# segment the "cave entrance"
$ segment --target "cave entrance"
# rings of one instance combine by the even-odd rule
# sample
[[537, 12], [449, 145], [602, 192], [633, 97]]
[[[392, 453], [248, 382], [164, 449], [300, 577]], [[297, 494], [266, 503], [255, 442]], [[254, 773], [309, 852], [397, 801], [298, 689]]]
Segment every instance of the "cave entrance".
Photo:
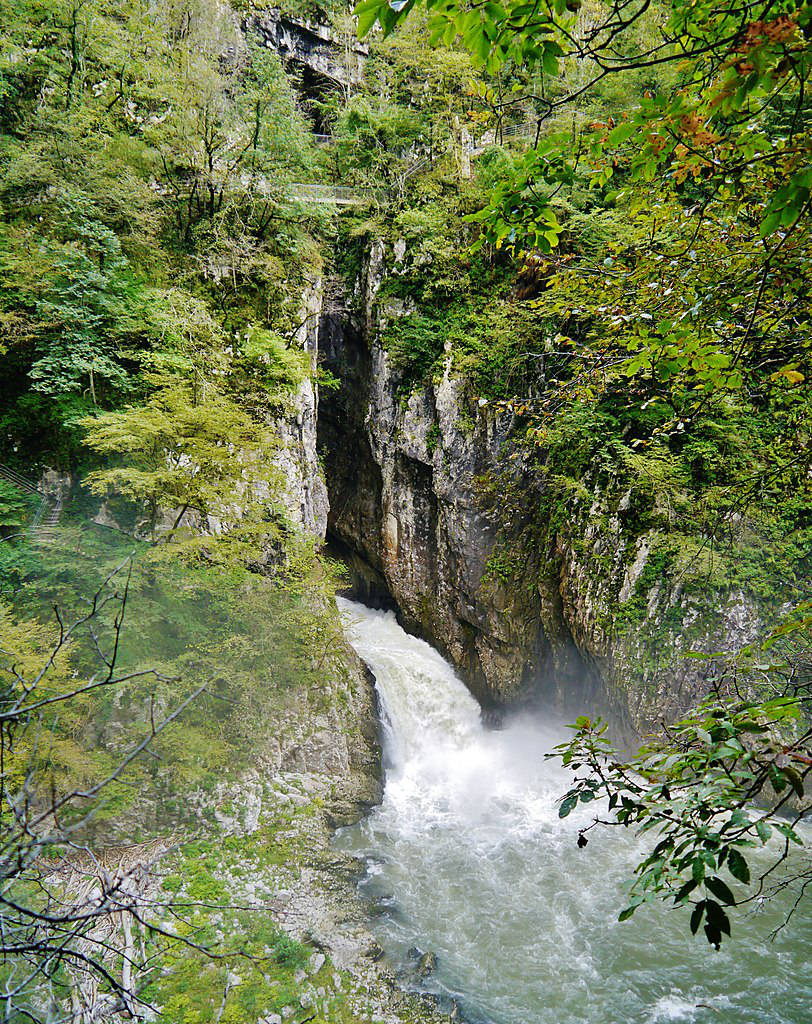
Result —
[[297, 91], [299, 95], [301, 109], [308, 119], [314, 134], [327, 136], [333, 134], [326, 108], [329, 104], [331, 99], [342, 93], [342, 87], [339, 82], [307, 65], [299, 65], [297, 77]]

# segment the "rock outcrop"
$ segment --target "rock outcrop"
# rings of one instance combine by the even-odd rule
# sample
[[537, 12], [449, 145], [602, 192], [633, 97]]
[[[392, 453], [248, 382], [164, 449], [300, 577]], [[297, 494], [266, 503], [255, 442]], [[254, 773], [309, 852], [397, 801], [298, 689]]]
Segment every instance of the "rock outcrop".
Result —
[[320, 540], [324, 539], [327, 527], [328, 497], [324, 477], [317, 453], [317, 424], [319, 395], [315, 375], [318, 352], [319, 323], [323, 301], [322, 278], [314, 278], [303, 292], [296, 341], [309, 356], [313, 375], [302, 381], [291, 401], [289, 412], [274, 423], [280, 446], [274, 461], [284, 477], [283, 501], [292, 521], [306, 532]]
[[262, 44], [278, 53], [283, 59], [344, 87], [360, 83], [367, 47], [348, 31], [346, 40], [339, 40], [330, 25], [311, 21], [295, 19], [282, 13], [279, 9], [272, 9], [264, 13], [253, 15], [243, 21], [242, 27], [244, 32], [253, 34]]
[[[329, 533], [362, 560], [358, 573], [366, 578], [366, 591], [391, 594], [407, 627], [435, 643], [459, 668], [484, 706], [504, 705], [532, 697], [546, 686], [558, 688], [560, 698], [592, 683], [592, 674], [573, 644], [562, 618], [556, 580], [539, 577], [542, 555], [525, 535], [529, 523], [507, 521], [485, 500], [482, 481], [503, 468], [502, 449], [511, 429], [511, 418], [480, 408], [472, 421], [459, 384], [447, 368], [440, 381], [401, 398], [398, 377], [376, 336], [371, 311], [376, 289], [376, 267], [369, 270], [365, 292], [365, 314], [332, 313], [323, 317], [319, 349], [325, 366], [342, 381], [341, 391], [324, 399], [318, 427], [330, 498]], [[499, 552], [510, 542], [526, 561], [523, 576], [537, 578], [533, 590], [516, 586], [513, 570], [506, 579]]]
[[720, 650], [753, 640], [762, 626], [754, 604], [745, 593], [690, 592], [667, 566], [658, 568], [651, 555], [660, 539], [656, 530], [641, 531], [625, 497], [603, 481], [584, 479], [567, 499], [560, 521], [550, 522], [544, 476], [509, 442], [515, 425], [512, 415], [473, 400], [451, 369], [451, 354], [447, 351], [443, 373], [423, 388], [406, 389], [379, 339], [381, 323], [403, 313], [403, 303], [379, 297], [385, 254], [375, 247], [361, 283], [354, 288], [355, 308], [323, 315], [319, 343], [323, 364], [342, 381], [341, 390], [322, 401], [318, 439], [324, 458], [330, 503], [328, 532], [357, 568], [358, 594], [368, 600], [388, 596], [397, 604], [405, 626], [434, 643], [452, 660], [486, 709], [537, 700], [569, 712], [588, 709], [610, 715], [627, 735], [648, 725], [654, 716], [673, 715], [687, 708], [706, 688], [710, 664], [681, 658], [688, 649]]

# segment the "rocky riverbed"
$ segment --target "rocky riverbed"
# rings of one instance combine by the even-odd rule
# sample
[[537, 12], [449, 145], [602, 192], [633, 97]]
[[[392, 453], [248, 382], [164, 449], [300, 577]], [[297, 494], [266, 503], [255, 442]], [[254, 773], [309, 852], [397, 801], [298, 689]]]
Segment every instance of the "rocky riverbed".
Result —
[[[372, 678], [349, 647], [335, 653], [320, 689], [297, 692], [269, 728], [268, 746], [251, 770], [208, 794], [196, 793], [195, 802], [202, 838], [183, 845], [173, 855], [180, 885], [175, 896], [182, 901], [204, 888], [207, 878], [219, 888], [223, 905], [251, 908], [251, 914], [268, 915], [277, 926], [309, 952], [308, 960], [293, 972], [290, 1002], [261, 1018], [267, 1024], [308, 1019], [415, 1024], [449, 1020], [429, 998], [405, 993], [381, 959], [383, 952], [368, 927], [369, 915], [355, 884], [362, 868], [355, 858], [330, 846], [335, 828], [355, 822], [381, 799], [381, 754], [377, 733], [377, 711]], [[215, 924], [225, 932], [229, 912], [214, 911]]]

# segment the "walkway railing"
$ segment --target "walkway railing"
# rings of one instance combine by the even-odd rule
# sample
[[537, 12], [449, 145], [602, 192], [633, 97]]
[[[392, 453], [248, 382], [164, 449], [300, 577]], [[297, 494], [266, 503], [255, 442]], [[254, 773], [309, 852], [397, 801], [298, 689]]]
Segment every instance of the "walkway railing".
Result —
[[41, 513], [39, 518], [35, 515], [34, 520], [29, 528], [29, 534], [34, 541], [46, 543], [55, 539], [63, 505], [62, 499], [58, 497], [50, 507], [47, 502], [37, 510]]
[[0, 476], [19, 488], [25, 490], [30, 493], [41, 495], [41, 493], [35, 484], [7, 466], [0, 464]]
[[291, 183], [288, 187], [288, 195], [294, 199], [304, 201], [337, 205], [352, 205], [364, 202], [374, 198], [385, 198], [387, 194], [384, 189], [359, 188], [348, 186], [319, 184], [315, 183]]
[[400, 177], [400, 182], [403, 183], [417, 173], [424, 167], [433, 163], [433, 159], [430, 155], [422, 158], [411, 165], [407, 169]]
[[[288, 186], [288, 193], [291, 198], [302, 201], [336, 205], [356, 205], [367, 201], [372, 198], [386, 199], [389, 194], [387, 190], [315, 183], [293, 183]], [[470, 155], [475, 155], [494, 143], [498, 137], [503, 140], [510, 138], [535, 138], [538, 128], [538, 122], [534, 120], [506, 126], [499, 131], [488, 131], [481, 139], [463, 138], [463, 146]], [[407, 181], [426, 166], [433, 163], [432, 156], [425, 156], [415, 161], [399, 177], [397, 183], [401, 191]], [[312, 132], [311, 136], [317, 145], [327, 146], [337, 141], [330, 135]]]
[[510, 125], [501, 129], [501, 134], [502, 138], [512, 138], [535, 137], [538, 129], [538, 121], [531, 121], [515, 125]]
[[40, 500], [27, 531], [32, 540], [39, 542], [47, 542], [54, 539], [58, 525], [63, 505], [61, 497], [52, 499], [41, 491], [34, 483], [4, 464], [0, 464], [0, 476], [21, 490], [39, 497]]

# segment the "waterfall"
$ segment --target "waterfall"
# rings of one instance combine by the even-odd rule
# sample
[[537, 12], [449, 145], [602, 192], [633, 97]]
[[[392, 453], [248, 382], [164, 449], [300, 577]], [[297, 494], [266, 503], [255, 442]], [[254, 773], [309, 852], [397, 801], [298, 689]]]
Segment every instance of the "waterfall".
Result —
[[434, 952], [438, 966], [419, 986], [458, 1003], [471, 1024], [661, 1024], [665, 1022], [713, 1020], [717, 1024], [810, 1024], [812, 1020], [812, 978], [806, 968], [805, 946], [812, 938], [810, 913], [771, 943], [768, 938], [786, 908], [774, 904], [739, 919], [732, 942], [717, 953], [688, 931], [685, 911], [643, 907], [629, 923], [617, 923], [617, 912], [625, 905], [623, 890], [635, 863], [636, 840], [619, 828], [593, 836], [585, 849], [576, 848], [577, 831], [595, 812], [588, 808], [561, 821], [557, 806], [570, 775], [543, 755], [568, 735], [562, 722], [524, 713], [496, 732], [483, 728], [477, 704], [453, 669], [430, 645], [404, 632], [392, 612], [375, 611], [341, 598], [338, 605], [348, 639], [375, 676], [383, 718], [386, 776], [383, 803], [363, 822], [338, 834], [337, 843], [363, 859], [368, 869], [362, 886], [374, 909], [374, 927], [390, 960], [407, 984], [419, 984], [415, 969], [417, 953]]

